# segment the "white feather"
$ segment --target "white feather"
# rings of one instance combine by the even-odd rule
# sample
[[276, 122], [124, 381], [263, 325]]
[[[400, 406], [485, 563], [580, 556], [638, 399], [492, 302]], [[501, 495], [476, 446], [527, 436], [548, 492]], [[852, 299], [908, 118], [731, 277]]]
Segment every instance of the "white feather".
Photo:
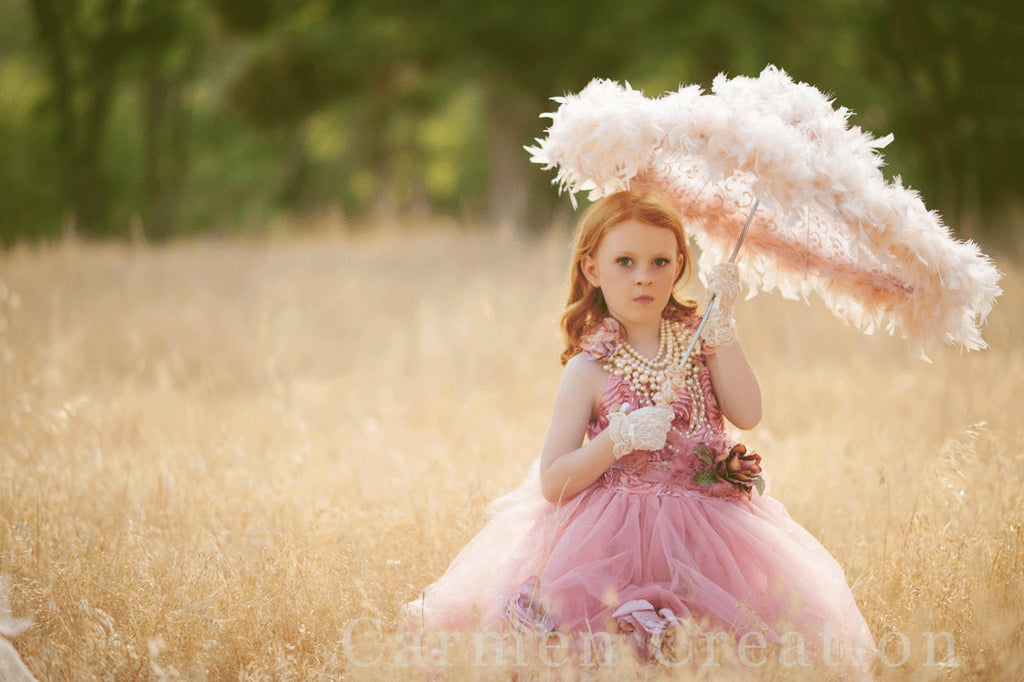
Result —
[[[769, 65], [757, 78], [717, 76], [708, 94], [693, 84], [651, 100], [629, 86], [596, 79], [578, 94], [560, 98], [546, 134], [530, 151], [532, 160], [558, 172], [554, 181], [575, 200], [576, 192], [588, 192], [592, 200], [629, 187], [639, 178], [669, 193], [687, 220], [701, 250], [701, 270], [727, 258], [752, 198], [759, 197], [763, 204], [741, 255], [743, 279], [753, 291], [777, 290], [787, 297], [804, 298], [815, 291], [836, 315], [867, 333], [877, 328], [898, 329], [917, 353], [945, 342], [959, 343], [970, 349], [984, 347], [979, 328], [1000, 292], [998, 270], [973, 244], [955, 241], [937, 213], [928, 211], [917, 192], [903, 186], [898, 176], [889, 183], [881, 173], [881, 152], [893, 139], [891, 134], [878, 139], [848, 123], [851, 113], [810, 85], [795, 82], [783, 71]], [[728, 217], [728, 230], [716, 222], [707, 209]], [[703, 215], [692, 214], [696, 207], [706, 208]]]

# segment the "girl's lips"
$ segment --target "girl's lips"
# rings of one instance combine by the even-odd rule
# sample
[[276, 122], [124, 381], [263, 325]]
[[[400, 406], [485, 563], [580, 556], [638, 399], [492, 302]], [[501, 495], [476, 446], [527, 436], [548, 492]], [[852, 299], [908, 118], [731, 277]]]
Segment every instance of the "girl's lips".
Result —
[[640, 296], [633, 299], [635, 302], [643, 304], [649, 303], [653, 302], [654, 298], [652, 296], [648, 296]]

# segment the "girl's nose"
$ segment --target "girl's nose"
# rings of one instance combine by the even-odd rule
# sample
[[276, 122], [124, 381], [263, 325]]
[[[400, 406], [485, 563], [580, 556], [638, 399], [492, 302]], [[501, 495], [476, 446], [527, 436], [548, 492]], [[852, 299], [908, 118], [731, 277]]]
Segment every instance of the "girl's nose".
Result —
[[654, 280], [647, 268], [641, 268], [643, 267], [637, 269], [636, 274], [636, 284], [649, 284]]

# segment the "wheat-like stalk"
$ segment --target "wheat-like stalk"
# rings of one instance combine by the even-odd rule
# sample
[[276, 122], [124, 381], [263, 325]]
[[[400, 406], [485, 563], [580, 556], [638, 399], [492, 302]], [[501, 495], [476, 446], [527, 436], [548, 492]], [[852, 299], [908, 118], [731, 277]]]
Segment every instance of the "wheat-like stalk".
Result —
[[[517, 484], [540, 449], [560, 371], [557, 329], [569, 246], [561, 234], [529, 245], [496, 236], [426, 228], [406, 234], [183, 242], [159, 248], [65, 243], [0, 253], [0, 573], [11, 578], [11, 611], [35, 619], [30, 630], [10, 640], [39, 679], [272, 679], [403, 678], [430, 673], [409, 663], [403, 643], [391, 640], [397, 607], [418, 595], [483, 523], [486, 502]], [[889, 337], [864, 337], [818, 308], [762, 296], [738, 305], [740, 332], [765, 390], [766, 419], [746, 440], [763, 455], [773, 494], [838, 557], [875, 636], [902, 632], [911, 644], [905, 663], [878, 671], [887, 679], [1014, 679], [1024, 674], [1021, 614], [1024, 610], [1024, 466], [1022, 273], [1004, 262], [1006, 290], [984, 332], [992, 348], [978, 353], [941, 352], [926, 366]], [[589, 671], [597, 680], [692, 674], [645, 668], [623, 657]], [[506, 679], [516, 664], [476, 666], [471, 659], [452, 660], [447, 675]], [[552, 668], [526, 660], [526, 676], [573, 677], [570, 667]], [[951, 634], [953, 656], [938, 642], [930, 667], [925, 633]], [[888, 638], [888, 661], [899, 660], [901, 640]]]

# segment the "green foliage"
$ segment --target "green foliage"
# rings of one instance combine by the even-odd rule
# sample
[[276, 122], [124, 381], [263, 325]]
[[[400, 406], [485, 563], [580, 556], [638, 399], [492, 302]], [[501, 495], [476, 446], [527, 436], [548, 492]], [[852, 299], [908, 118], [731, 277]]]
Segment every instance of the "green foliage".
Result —
[[694, 483], [704, 487], [709, 487], [714, 485], [719, 480], [717, 475], [713, 469], [706, 469], [694, 475], [693, 479]]
[[701, 461], [708, 465], [714, 465], [715, 453], [706, 445], [700, 442], [695, 449], [695, 453]]
[[466, 0], [189, 0], [30, 0], [0, 5], [0, 131], [8, 141], [0, 158], [0, 178], [16, 197], [3, 208], [2, 241], [55, 233], [65, 215], [76, 216], [79, 228], [97, 234], [124, 234], [137, 217], [151, 236], [254, 223], [280, 212], [310, 212], [335, 204], [351, 216], [424, 210], [543, 226], [558, 204], [547, 177], [530, 164], [521, 148], [544, 130], [539, 114], [554, 107], [548, 98], [579, 89], [596, 76], [627, 80], [652, 95], [693, 81], [707, 85], [719, 72], [754, 74], [770, 62], [836, 96], [856, 113], [856, 123], [878, 135], [897, 134], [886, 156], [896, 171], [964, 234], [994, 238], [1001, 217], [1021, 209], [1021, 185], [1013, 164], [1024, 150], [1024, 97], [1015, 79], [1024, 69], [1024, 52], [1003, 47], [1021, 43], [1023, 29], [998, 2], [860, 0], [691, 2], [590, 0], [498, 2]]
[[945, 0], [911, 3], [886, 0], [869, 27], [878, 34], [877, 49], [870, 53], [870, 66], [889, 92], [900, 92], [899, 106], [891, 108], [893, 128], [912, 143], [912, 151], [904, 148], [901, 158], [909, 184], [924, 189], [947, 219], [969, 231], [993, 215], [988, 208], [1020, 201], [1019, 160], [1024, 153], [1024, 129], [1019, 125], [1024, 108], [1024, 93], [1012, 83], [1024, 73], [1024, 52], [1011, 46], [1024, 45], [1024, 24], [1004, 15], [1004, 3], [989, 0], [967, 3]]
[[276, 0], [207, 0], [210, 9], [218, 18], [225, 29], [229, 32], [241, 35], [253, 35], [267, 29], [282, 11], [282, 3]]
[[0, 58], [0, 169], [0, 184], [4, 189], [4, 199], [0, 204], [0, 245], [9, 245], [18, 238], [34, 240], [50, 236], [59, 232], [62, 213], [60, 187], [53, 179], [61, 177], [56, 159], [46, 153], [51, 133], [48, 127], [35, 123], [36, 104], [45, 92], [45, 79], [23, 53]]

